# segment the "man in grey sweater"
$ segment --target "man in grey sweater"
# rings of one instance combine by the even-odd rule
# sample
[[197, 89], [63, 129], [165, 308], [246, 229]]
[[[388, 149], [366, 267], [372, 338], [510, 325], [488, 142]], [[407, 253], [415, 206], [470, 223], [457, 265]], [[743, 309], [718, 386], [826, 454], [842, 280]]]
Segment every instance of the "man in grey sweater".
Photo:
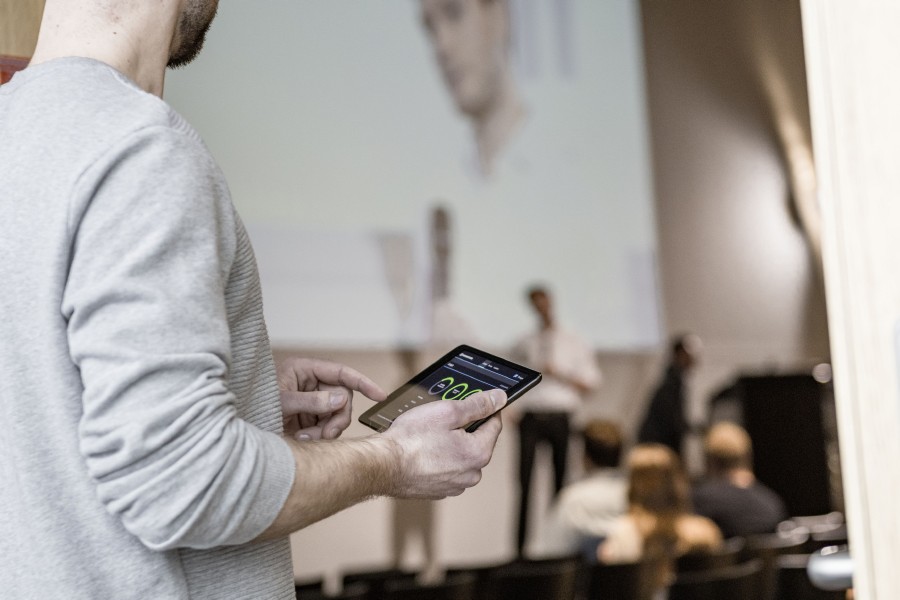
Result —
[[135, 598], [294, 598], [288, 534], [362, 500], [379, 495], [426, 498], [452, 496], [477, 483], [501, 430], [498, 416], [470, 435], [459, 427], [498, 410], [507, 400], [501, 391], [482, 393], [458, 402], [431, 403], [403, 415], [387, 432], [358, 440], [336, 440], [349, 424], [353, 391], [379, 401], [385, 394], [376, 384], [350, 368], [299, 358], [275, 368], [264, 324], [257, 271], [249, 241], [232, 205], [224, 179], [196, 132], [161, 99], [166, 66], [186, 63], [196, 54], [216, 9], [216, 0], [47, 0], [37, 48], [31, 65], [0, 88], [0, 341], [0, 566], [0, 596], [12, 598], [120, 599]]

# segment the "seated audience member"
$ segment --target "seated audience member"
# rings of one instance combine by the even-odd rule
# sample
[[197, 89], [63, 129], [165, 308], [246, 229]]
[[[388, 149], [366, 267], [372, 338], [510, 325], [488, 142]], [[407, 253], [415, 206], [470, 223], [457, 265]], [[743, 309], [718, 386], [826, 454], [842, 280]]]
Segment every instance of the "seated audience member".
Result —
[[778, 523], [788, 517], [784, 503], [776, 493], [756, 479], [752, 470], [752, 445], [748, 434], [743, 428], [735, 424], [723, 422], [713, 426], [704, 439], [707, 477], [695, 486], [692, 496], [695, 511], [713, 520], [726, 537], [741, 536], [774, 532]]
[[544, 554], [567, 554], [583, 551], [589, 561], [596, 560], [597, 546], [607, 535], [612, 525], [618, 517], [625, 513], [627, 506], [627, 482], [623, 472], [619, 469], [622, 449], [622, 436], [620, 427], [614, 423], [603, 420], [593, 420], [588, 423], [582, 433], [584, 445], [584, 478], [565, 487], [552, 507], [539, 542], [540, 551]]
[[633, 449], [628, 460], [629, 479], [628, 496], [628, 512], [617, 520], [606, 539], [598, 549], [598, 559], [605, 563], [623, 563], [644, 560], [654, 565], [653, 586], [658, 590], [664, 590], [674, 578], [674, 562], [677, 557], [688, 553], [713, 551], [722, 544], [722, 533], [711, 520], [691, 513], [689, 509], [689, 485], [676, 454], [669, 448], [660, 444], [640, 444]]

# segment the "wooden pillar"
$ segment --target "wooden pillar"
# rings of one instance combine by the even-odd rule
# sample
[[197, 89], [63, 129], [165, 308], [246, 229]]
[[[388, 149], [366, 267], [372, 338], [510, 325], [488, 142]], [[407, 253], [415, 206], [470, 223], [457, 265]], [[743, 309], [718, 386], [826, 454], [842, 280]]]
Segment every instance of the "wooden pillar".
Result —
[[36, 42], [45, 0], [0, 0], [0, 55], [4, 55], [28, 58], [32, 55]]
[[45, 0], [0, 0], [0, 84], [6, 82], [15, 71], [25, 67], [33, 52], [36, 42]]
[[900, 597], [900, 518], [897, 513], [900, 496], [900, 319], [900, 85], [900, 4], [883, 0], [860, 2], [802, 0], [803, 26], [815, 156], [823, 227], [823, 251], [845, 495], [857, 598], [868, 600], [895, 600]]

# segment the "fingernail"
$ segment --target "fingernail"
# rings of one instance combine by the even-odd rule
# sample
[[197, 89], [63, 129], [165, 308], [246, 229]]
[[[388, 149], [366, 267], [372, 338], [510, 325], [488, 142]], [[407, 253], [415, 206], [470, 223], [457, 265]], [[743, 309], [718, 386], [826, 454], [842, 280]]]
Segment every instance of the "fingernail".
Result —
[[340, 408], [344, 403], [344, 397], [343, 393], [335, 392], [330, 395], [330, 406], [333, 408]]
[[499, 404], [502, 400], [501, 394], [496, 390], [490, 390], [489, 394], [493, 407], [497, 408]]
[[308, 441], [312, 438], [307, 434], [299, 434], [296, 438], [300, 441]]

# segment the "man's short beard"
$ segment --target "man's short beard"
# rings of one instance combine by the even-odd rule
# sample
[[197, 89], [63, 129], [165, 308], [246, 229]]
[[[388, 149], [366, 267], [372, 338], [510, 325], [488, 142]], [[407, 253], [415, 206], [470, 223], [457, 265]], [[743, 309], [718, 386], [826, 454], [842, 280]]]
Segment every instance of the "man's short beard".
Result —
[[187, 11], [181, 15], [177, 30], [179, 35], [179, 44], [171, 53], [167, 64], [168, 68], [177, 68], [189, 64], [200, 52], [204, 44], [206, 35], [211, 25], [216, 12], [215, 7], [209, 15], [202, 15], [197, 11]]

